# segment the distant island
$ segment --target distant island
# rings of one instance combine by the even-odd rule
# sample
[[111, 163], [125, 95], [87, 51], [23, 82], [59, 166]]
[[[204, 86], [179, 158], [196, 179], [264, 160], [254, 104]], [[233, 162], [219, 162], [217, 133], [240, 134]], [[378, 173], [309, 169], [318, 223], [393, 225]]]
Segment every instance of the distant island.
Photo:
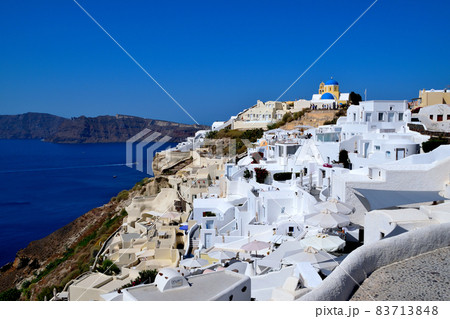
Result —
[[145, 128], [158, 132], [164, 135], [168, 135], [172, 137], [171, 142], [180, 142], [193, 135], [196, 131], [209, 128], [207, 126], [194, 124], [194, 125], [171, 122], [124, 115], [88, 117], [82, 116], [69, 119], [45, 113], [26, 113], [17, 115], [0, 115], [0, 139], [42, 139], [47, 142], [58, 143], [105, 143], [124, 142]]

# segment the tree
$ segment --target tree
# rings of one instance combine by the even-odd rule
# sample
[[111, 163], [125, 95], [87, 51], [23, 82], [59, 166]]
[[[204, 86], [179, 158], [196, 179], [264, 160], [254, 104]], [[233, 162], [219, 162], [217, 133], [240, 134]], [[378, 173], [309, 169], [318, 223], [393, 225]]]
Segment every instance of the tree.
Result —
[[422, 143], [422, 148], [425, 153], [430, 152], [435, 149], [439, 147], [440, 145], [444, 145], [449, 144], [449, 140], [439, 137], [432, 138], [431, 139], [427, 141]]
[[109, 259], [105, 259], [102, 264], [102, 265], [98, 267], [98, 270], [103, 273], [107, 275], [119, 274], [120, 273], [120, 269], [110, 260]]
[[246, 180], [247, 179], [251, 178], [251, 172], [247, 169], [246, 168], [243, 174], [243, 176]]
[[363, 101], [362, 100], [361, 95], [356, 93], [352, 91], [349, 96], [350, 104], [355, 105], [359, 105], [359, 102]]
[[349, 168], [349, 162], [348, 151], [344, 149], [342, 149], [339, 153], [339, 163], [342, 163], [344, 166], [344, 168]]

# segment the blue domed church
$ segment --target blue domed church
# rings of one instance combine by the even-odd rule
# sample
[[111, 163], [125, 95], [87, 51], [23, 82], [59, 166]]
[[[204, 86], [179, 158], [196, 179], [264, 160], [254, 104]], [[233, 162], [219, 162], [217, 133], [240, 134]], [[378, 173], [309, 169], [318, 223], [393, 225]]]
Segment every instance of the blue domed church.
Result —
[[349, 93], [340, 93], [339, 84], [335, 79], [331, 78], [331, 79], [325, 82], [320, 83], [319, 87], [318, 94], [314, 94], [312, 98], [311, 103], [317, 105], [321, 108], [326, 106], [327, 107], [335, 107], [341, 105], [348, 104], [349, 98]]

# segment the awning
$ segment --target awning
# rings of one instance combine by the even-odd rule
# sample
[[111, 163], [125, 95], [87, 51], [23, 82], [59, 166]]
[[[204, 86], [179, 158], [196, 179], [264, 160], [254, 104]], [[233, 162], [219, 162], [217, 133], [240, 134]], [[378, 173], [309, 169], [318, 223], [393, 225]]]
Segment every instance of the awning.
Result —
[[363, 189], [357, 188], [353, 188], [357, 191], [367, 200], [369, 205], [370, 205], [370, 209], [366, 207], [369, 210], [373, 210], [399, 206], [403, 205], [435, 201], [446, 200], [446, 198], [440, 196], [438, 191], [407, 191], [385, 190]]

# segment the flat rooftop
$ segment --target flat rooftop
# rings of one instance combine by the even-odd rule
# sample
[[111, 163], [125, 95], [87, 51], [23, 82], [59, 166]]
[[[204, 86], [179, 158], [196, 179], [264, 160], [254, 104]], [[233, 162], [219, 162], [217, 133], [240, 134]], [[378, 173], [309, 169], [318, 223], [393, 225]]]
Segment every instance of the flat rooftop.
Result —
[[76, 281], [76, 285], [77, 287], [86, 288], [97, 288], [98, 286], [102, 286], [112, 280], [112, 277], [105, 275], [101, 273], [94, 273], [89, 275], [77, 282]]
[[127, 291], [131, 296], [140, 301], [205, 301], [210, 300], [225, 290], [246, 279], [248, 277], [229, 271], [219, 271], [211, 273], [189, 277], [187, 278], [190, 285], [189, 287], [176, 288], [161, 292], [158, 289], [155, 285], [149, 285], [127, 289]]

